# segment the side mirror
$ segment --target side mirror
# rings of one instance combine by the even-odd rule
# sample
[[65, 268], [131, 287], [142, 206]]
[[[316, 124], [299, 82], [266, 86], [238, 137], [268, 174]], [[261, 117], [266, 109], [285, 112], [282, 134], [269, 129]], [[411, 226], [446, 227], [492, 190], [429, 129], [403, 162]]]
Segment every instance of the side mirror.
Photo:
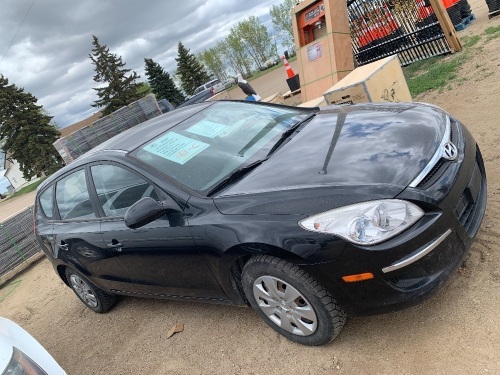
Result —
[[126, 212], [124, 217], [125, 225], [132, 229], [137, 229], [154, 221], [168, 212], [179, 212], [180, 210], [178, 206], [173, 202], [163, 202], [159, 203], [152, 198], [148, 197], [144, 197], [131, 206]]

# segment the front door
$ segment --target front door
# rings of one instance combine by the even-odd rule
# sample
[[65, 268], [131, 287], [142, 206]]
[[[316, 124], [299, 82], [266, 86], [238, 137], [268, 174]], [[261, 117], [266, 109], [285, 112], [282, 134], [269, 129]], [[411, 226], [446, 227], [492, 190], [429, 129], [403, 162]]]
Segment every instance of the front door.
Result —
[[131, 282], [127, 289], [120, 292], [132, 293], [155, 296], [191, 298], [225, 299], [225, 295], [196, 247], [188, 227], [182, 214], [175, 214], [179, 217], [164, 216], [145, 226], [134, 230], [126, 227], [123, 217], [129, 207], [143, 197], [150, 197], [156, 200], [166, 198], [166, 193], [157, 188], [144, 177], [121, 165], [115, 164], [97, 164], [90, 167], [92, 177], [102, 216], [101, 224], [102, 238], [116, 258], [126, 271]]

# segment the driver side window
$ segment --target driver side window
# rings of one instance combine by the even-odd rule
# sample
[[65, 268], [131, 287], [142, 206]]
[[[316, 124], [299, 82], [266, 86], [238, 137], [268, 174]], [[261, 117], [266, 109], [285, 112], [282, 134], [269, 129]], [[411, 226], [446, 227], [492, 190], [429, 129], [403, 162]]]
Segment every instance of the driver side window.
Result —
[[150, 197], [156, 200], [159, 200], [155, 190], [153, 186], [134, 173], [131, 172], [124, 168], [113, 165], [96, 165], [91, 167], [91, 173], [99, 200], [101, 206], [106, 217], [123, 217], [127, 209], [143, 197]]

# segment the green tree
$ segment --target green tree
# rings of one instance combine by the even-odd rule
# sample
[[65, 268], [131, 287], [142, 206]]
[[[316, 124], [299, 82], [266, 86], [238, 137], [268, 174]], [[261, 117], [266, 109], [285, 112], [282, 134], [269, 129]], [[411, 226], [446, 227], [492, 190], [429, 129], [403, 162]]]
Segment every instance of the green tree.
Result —
[[267, 59], [273, 55], [273, 44], [271, 43], [271, 39], [266, 27], [262, 24], [258, 18], [254, 16], [250, 16], [249, 18], [239, 23], [236, 27], [231, 30], [233, 34], [243, 41], [246, 48], [250, 56], [251, 56], [258, 68], [261, 68]]
[[292, 21], [292, 10], [296, 3], [296, 0], [285, 0], [282, 4], [272, 6], [270, 12], [273, 27], [277, 33], [282, 45], [288, 48], [289, 51], [291, 52], [295, 51], [293, 30]]
[[227, 78], [226, 69], [221, 53], [217, 49], [216, 47], [212, 47], [202, 52], [198, 56], [198, 58], [206, 67], [212, 74], [213, 76], [217, 78], [221, 81], [225, 80]]
[[145, 58], [145, 71], [151, 89], [158, 99], [167, 99], [172, 105], [176, 106], [185, 101], [185, 98], [181, 91], [177, 88], [169, 73], [164, 70], [159, 64], [152, 59], [148, 58]]
[[220, 45], [220, 47], [236, 74], [240, 73], [244, 77], [249, 77], [251, 74], [251, 66], [252, 66], [250, 58], [245, 48], [245, 45], [232, 29], [227, 37], [224, 43]]
[[204, 69], [204, 68], [196, 58], [189, 50], [185, 48], [181, 41], [178, 45], [178, 56], [175, 60], [177, 61], [177, 71], [176, 73], [181, 83], [182, 88], [187, 95], [191, 95], [197, 87], [205, 83], [210, 80], [210, 77]]
[[142, 96], [139, 91], [141, 84], [135, 81], [140, 77], [135, 71], [127, 76], [131, 69], [125, 69], [125, 64], [120, 56], [110, 53], [108, 48], [104, 45], [100, 44], [98, 39], [94, 34], [92, 43], [94, 47], [89, 55], [95, 70], [94, 81], [101, 83], [107, 83], [107, 86], [103, 87], [94, 88], [97, 92], [99, 99], [91, 106], [100, 108], [104, 106], [103, 115], [107, 115], [141, 98]]
[[141, 82], [139, 87], [138, 88], [138, 94], [142, 95], [140, 96], [145, 96], [151, 93], [151, 88], [148, 82]]
[[60, 133], [55, 124], [51, 123], [52, 117], [46, 114], [42, 106], [37, 105], [37, 98], [13, 84], [9, 84], [8, 79], [0, 74], [0, 141], [4, 142], [3, 147], [9, 157], [19, 163], [20, 169], [27, 180], [43, 174], [50, 175], [56, 171], [64, 165], [63, 161], [52, 144], [59, 138]]

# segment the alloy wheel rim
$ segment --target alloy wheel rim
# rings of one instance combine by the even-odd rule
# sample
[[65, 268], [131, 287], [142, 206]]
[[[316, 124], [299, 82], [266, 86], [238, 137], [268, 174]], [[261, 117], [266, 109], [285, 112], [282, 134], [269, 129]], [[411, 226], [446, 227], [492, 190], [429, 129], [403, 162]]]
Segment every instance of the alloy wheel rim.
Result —
[[318, 321], [317, 316], [313, 308], [307, 299], [295, 288], [281, 279], [271, 276], [261, 276], [255, 280], [253, 287], [253, 291], [256, 302], [263, 313], [275, 324], [286, 331], [299, 336], [308, 336], [312, 334], [316, 331]]
[[94, 293], [88, 284], [82, 279], [78, 276], [74, 274], [70, 276], [70, 281], [73, 289], [82, 300], [90, 307], [95, 308], [99, 305], [96, 297]]

